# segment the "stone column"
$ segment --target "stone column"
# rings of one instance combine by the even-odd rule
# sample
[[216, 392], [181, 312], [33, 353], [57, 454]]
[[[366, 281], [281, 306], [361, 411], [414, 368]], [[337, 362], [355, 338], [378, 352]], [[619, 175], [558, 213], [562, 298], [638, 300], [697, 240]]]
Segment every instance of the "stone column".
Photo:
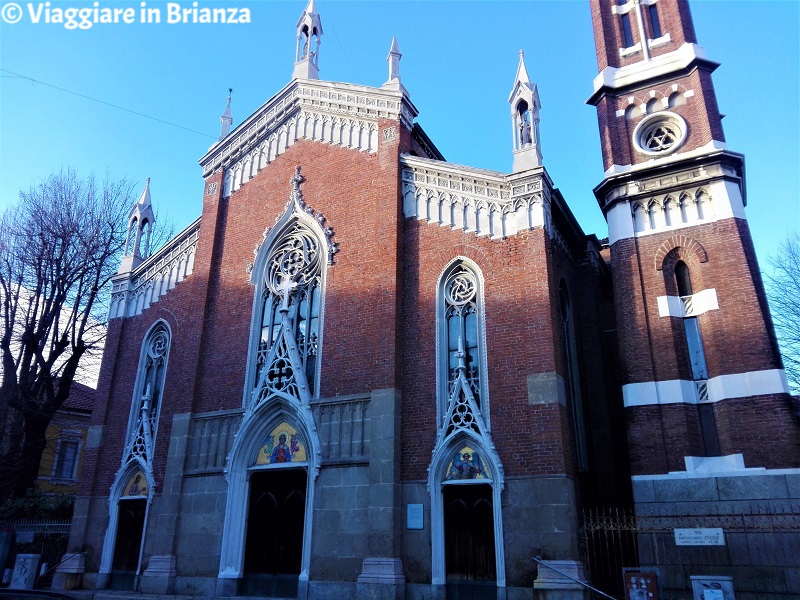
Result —
[[141, 577], [140, 590], [145, 593], [166, 594], [173, 594], [176, 574], [175, 537], [180, 509], [183, 475], [192, 413], [182, 413], [173, 416], [169, 446], [164, 478], [161, 494], [155, 497], [149, 512], [148, 538], [145, 542], [145, 554], [149, 556], [148, 565]]
[[400, 416], [401, 396], [400, 391], [393, 388], [372, 391], [370, 405], [370, 422], [371, 426], [369, 471], [368, 550], [372, 556], [365, 558], [358, 580], [358, 597], [374, 599], [399, 599], [405, 596], [405, 581], [400, 554], [401, 536], [400, 435]]

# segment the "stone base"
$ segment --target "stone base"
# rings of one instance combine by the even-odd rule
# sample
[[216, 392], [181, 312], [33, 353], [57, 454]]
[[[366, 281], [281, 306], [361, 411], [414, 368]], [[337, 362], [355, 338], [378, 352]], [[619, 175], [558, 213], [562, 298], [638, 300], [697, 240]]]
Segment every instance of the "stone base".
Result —
[[237, 578], [223, 578], [221, 577], [216, 579], [216, 596], [237, 596], [241, 583], [241, 579]]
[[41, 554], [17, 554], [16, 557], [11, 580], [10, 588], [15, 589], [33, 589], [38, 574], [38, 570], [41, 557]]
[[68, 590], [73, 590], [81, 588], [83, 577], [85, 570], [85, 553], [70, 553], [64, 555], [54, 574], [51, 589]]
[[547, 560], [542, 564], [537, 564], [538, 574], [533, 584], [535, 598], [539, 600], [588, 600], [589, 596], [587, 588], [569, 577], [585, 582], [584, 567], [580, 562], [568, 560]]
[[402, 560], [398, 558], [366, 558], [362, 565], [362, 571], [358, 578], [357, 595], [358, 600], [403, 600], [405, 596], [405, 578], [403, 573]]
[[405, 583], [405, 578], [403, 574], [402, 560], [398, 558], [367, 558], [363, 561], [362, 572], [358, 578], [358, 583], [371, 584], [391, 584], [396, 585]]
[[176, 559], [174, 555], [152, 555], [149, 560], [148, 567], [144, 572], [140, 580], [140, 591], [145, 593], [160, 594], [173, 594], [176, 575]]

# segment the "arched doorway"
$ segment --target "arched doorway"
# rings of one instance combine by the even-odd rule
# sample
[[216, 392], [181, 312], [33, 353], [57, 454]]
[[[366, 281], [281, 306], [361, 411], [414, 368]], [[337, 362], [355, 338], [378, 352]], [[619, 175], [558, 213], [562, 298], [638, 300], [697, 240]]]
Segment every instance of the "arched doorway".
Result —
[[306, 468], [274, 468], [251, 473], [245, 546], [243, 594], [248, 595], [263, 595], [275, 597], [297, 597], [298, 578], [301, 572], [306, 505], [307, 473]]
[[445, 566], [448, 585], [475, 582], [496, 584], [496, 560], [494, 538], [494, 523], [491, 486], [487, 484], [468, 484], [466, 485], [444, 485], [443, 490], [445, 542]]
[[[309, 434], [303, 421], [274, 405], [254, 412], [234, 444], [229, 461], [229, 491], [227, 499], [218, 585], [218, 593], [279, 597], [297, 597], [301, 582], [308, 581], [314, 496], [314, 482], [319, 462], [319, 445], [314, 433]], [[284, 409], [293, 408], [283, 404]]]
[[100, 573], [106, 573], [108, 578], [103, 585], [117, 590], [134, 590], [137, 583], [136, 579], [140, 575], [142, 547], [146, 526], [148, 508], [150, 497], [150, 486], [148, 478], [142, 468], [134, 464], [121, 472], [117, 482], [112, 488], [112, 498], [116, 497], [116, 502], [112, 501], [109, 526], [106, 535], [100, 569]]
[[459, 436], [435, 452], [431, 468], [430, 488], [432, 495], [432, 584], [446, 586], [447, 600], [497, 600], [497, 588], [505, 588], [505, 571], [500, 494], [502, 490], [503, 480], [499, 462], [492, 448], [484, 448], [479, 440], [470, 437]]

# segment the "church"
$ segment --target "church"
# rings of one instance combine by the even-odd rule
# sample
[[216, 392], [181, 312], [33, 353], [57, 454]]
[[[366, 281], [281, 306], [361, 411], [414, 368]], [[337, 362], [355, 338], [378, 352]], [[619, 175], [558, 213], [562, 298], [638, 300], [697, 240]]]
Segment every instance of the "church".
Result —
[[[375, 87], [320, 80], [321, 6], [310, 0], [298, 19], [292, 80], [233, 129], [229, 97], [219, 140], [199, 160], [205, 185], [198, 219], [153, 254], [148, 247], [155, 219], [148, 184], [130, 213], [128, 241], [113, 287], [106, 345], [68, 550], [53, 587], [226, 597], [441, 599], [576, 599], [588, 597], [587, 585], [601, 585], [582, 534], [588, 509], [627, 505], [639, 516], [680, 506], [696, 515], [747, 501], [797, 503], [800, 480], [800, 424], [793, 409], [747, 222], [744, 155], [727, 148], [712, 80], [716, 64], [698, 44], [686, 0], [590, 0], [599, 70], [588, 102], [597, 109], [604, 174], [593, 191], [609, 226], [598, 236], [584, 232], [542, 162], [538, 90], [521, 55], [507, 104], [513, 135], [511, 174], [447, 162], [417, 121], [418, 112], [401, 80], [399, 44], [391, 42], [386, 84]], [[689, 599], [690, 576], [720, 576], [739, 593], [761, 586], [743, 578], [736, 552], [709, 572], [684, 553], [668, 567], [642, 543], [624, 566], [658, 573], [661, 587]], [[741, 540], [728, 531], [728, 548]], [[787, 598], [800, 591], [783, 585]]]

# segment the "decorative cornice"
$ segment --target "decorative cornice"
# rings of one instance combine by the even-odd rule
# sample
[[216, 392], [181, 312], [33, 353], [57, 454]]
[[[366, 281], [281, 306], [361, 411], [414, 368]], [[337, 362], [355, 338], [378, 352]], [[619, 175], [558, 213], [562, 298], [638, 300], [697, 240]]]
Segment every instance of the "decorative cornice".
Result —
[[109, 319], [134, 316], [139, 314], [182, 281], [193, 272], [194, 260], [197, 248], [201, 220], [200, 217], [140, 265], [132, 272], [112, 278], [112, 292]]
[[555, 232], [550, 215], [550, 201], [553, 190], [552, 183], [542, 167], [523, 174], [508, 174], [405, 155], [400, 158], [404, 217], [413, 217], [443, 226], [475, 232], [479, 236], [486, 235], [493, 239], [500, 239], [536, 228], [545, 228], [552, 238]]
[[[199, 161], [205, 177], [221, 168], [230, 169], [239, 163], [271, 137], [279, 135], [281, 128], [286, 127], [291, 119], [302, 113], [305, 122], [311, 114], [317, 120], [343, 119], [358, 123], [360, 129], [366, 124], [369, 128], [377, 129], [379, 119], [388, 119], [400, 121], [410, 129], [418, 112], [407, 95], [399, 91], [348, 84], [311, 80], [295, 79], [269, 100], [220, 142], [214, 144]], [[276, 156], [298, 139], [311, 139], [353, 147], [371, 152], [377, 151], [377, 134], [374, 144], [358, 140], [339, 140], [321, 130], [317, 132], [296, 126], [293, 131], [286, 131], [285, 146], [277, 148]]]

